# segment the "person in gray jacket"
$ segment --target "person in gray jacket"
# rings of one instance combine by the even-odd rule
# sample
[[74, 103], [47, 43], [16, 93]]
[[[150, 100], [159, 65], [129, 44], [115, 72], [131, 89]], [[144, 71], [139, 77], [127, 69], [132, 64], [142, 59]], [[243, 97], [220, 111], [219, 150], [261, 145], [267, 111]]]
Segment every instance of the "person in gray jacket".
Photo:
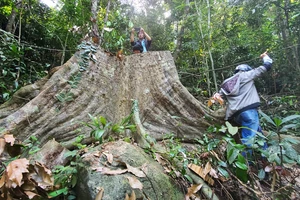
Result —
[[[225, 98], [228, 104], [226, 109], [225, 120], [232, 120], [240, 126], [249, 128], [242, 128], [241, 133], [241, 142], [245, 144], [250, 148], [249, 140], [255, 136], [257, 131], [261, 132], [260, 124], [259, 123], [258, 108], [260, 105], [260, 99], [256, 88], [254, 83], [254, 79], [260, 76], [264, 73], [270, 70], [273, 62], [266, 52], [260, 55], [263, 60], [263, 65], [256, 68], [252, 69], [249, 65], [245, 64], [238, 65], [235, 70], [235, 74], [231, 77], [225, 80], [221, 85], [220, 91], [213, 96], [214, 100]], [[265, 149], [267, 148], [266, 143], [263, 148]]]

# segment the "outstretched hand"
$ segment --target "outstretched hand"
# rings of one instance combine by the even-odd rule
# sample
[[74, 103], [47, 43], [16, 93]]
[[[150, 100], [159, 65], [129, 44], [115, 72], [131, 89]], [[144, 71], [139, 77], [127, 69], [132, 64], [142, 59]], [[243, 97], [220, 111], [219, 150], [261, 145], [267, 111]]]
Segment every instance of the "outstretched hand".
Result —
[[259, 56], [261, 57], [259, 58], [262, 58], [266, 56], [267, 56], [267, 51], [265, 52]]

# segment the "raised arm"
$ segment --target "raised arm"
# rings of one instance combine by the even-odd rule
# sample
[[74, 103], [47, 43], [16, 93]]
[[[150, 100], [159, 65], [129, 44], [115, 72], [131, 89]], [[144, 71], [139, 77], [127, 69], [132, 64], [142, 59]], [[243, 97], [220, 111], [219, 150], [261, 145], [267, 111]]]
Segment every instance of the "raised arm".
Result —
[[143, 32], [145, 36], [148, 41], [151, 41], [151, 37], [145, 32], [143, 28], [142, 28], [139, 30]]
[[134, 42], [134, 38], [135, 30], [134, 27], [131, 31], [130, 40], [130, 42]]

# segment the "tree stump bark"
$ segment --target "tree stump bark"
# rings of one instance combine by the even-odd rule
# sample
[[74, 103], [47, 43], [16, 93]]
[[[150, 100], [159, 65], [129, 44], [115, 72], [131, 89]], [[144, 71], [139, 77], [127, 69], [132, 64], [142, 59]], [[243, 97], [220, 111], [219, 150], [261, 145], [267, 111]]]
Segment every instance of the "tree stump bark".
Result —
[[46, 77], [34, 84], [20, 89], [11, 100], [0, 106], [0, 126], [1, 134], [9, 133], [22, 140], [26, 139], [31, 136], [36, 136], [42, 144], [53, 138], [57, 141], [69, 145], [78, 135], [83, 134], [89, 138], [89, 130], [81, 124], [90, 121], [88, 114], [95, 116], [103, 116], [110, 122], [117, 123], [130, 114], [132, 107], [132, 100], [137, 100], [139, 104], [140, 120], [145, 130], [149, 135], [157, 140], [162, 140], [165, 134], [172, 133], [177, 137], [190, 141], [202, 136], [208, 126], [220, 121], [205, 105], [194, 98], [180, 82], [171, 53], [167, 51], [129, 55], [120, 60], [115, 56], [111, 56], [100, 49], [95, 50], [95, 47], [87, 43], [69, 60], [63, 65], [50, 77]]

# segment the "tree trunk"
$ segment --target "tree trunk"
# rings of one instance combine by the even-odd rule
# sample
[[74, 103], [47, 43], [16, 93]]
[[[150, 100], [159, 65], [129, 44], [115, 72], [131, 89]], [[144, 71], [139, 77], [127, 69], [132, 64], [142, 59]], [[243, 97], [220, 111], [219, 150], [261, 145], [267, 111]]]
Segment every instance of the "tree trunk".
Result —
[[[176, 137], [191, 141], [202, 136], [211, 123], [221, 122], [205, 105], [195, 99], [180, 82], [173, 59], [170, 52], [151, 52], [126, 56], [123, 60], [119, 60], [114, 56], [107, 55], [103, 50], [91, 51], [87, 53], [88, 49], [96, 48], [87, 44], [52, 75], [41, 80], [32, 85], [25, 86], [16, 93], [11, 100], [0, 106], [0, 127], [5, 128], [1, 132], [2, 134], [9, 133], [21, 140], [26, 139], [31, 136], [36, 136], [42, 145], [52, 138], [67, 145], [71, 144], [78, 135], [85, 135], [88, 139], [90, 130], [81, 123], [90, 121], [88, 114], [95, 116], [104, 116], [108, 122], [118, 123], [132, 112], [132, 99], [139, 101], [140, 121], [146, 133], [157, 140], [162, 140], [165, 134], [173, 133]], [[81, 66], [88, 59], [86, 67]], [[73, 81], [81, 79], [79, 82]]]
[[17, 15], [17, 10], [21, 8], [22, 4], [22, 0], [18, 0], [16, 3], [16, 8], [13, 8], [11, 13], [8, 19], [8, 22], [6, 27], [6, 31], [12, 33], [13, 35], [16, 29], [15, 28], [15, 22]]
[[177, 58], [181, 49], [183, 36], [184, 34], [185, 23], [186, 23], [185, 21], [189, 12], [190, 6], [189, 0], [186, 0], [185, 2], [185, 6], [183, 18], [179, 33], [178, 34], [177, 38], [177, 42], [175, 50], [173, 55], [175, 62]]
[[91, 15], [92, 28], [91, 35], [94, 43], [98, 44], [98, 45], [100, 44], [99, 33], [99, 28], [97, 22], [97, 18], [99, 7], [99, 0], [92, 0], [91, 3], [91, 9], [92, 17]]
[[[106, 25], [108, 18], [109, 13], [110, 11], [110, 7], [111, 1], [109, 0], [107, 4], [105, 17], [104, 21], [104, 25]], [[100, 39], [99, 45], [101, 45], [104, 37], [104, 29], [102, 29]]]

